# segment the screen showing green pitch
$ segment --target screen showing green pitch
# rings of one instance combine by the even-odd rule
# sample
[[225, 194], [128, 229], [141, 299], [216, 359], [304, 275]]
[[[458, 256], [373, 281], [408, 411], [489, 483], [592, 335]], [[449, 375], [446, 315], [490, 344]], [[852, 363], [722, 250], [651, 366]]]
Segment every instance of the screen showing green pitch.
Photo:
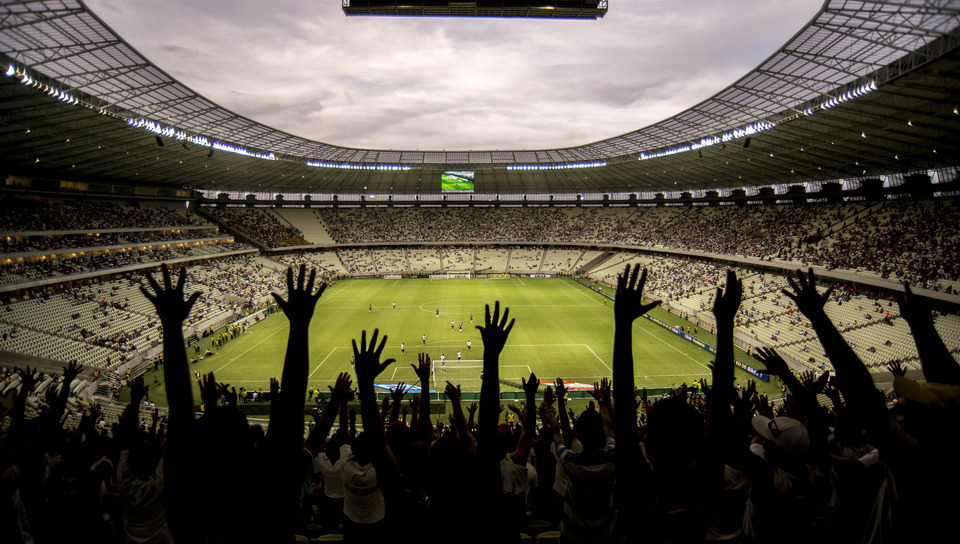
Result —
[[441, 188], [442, 192], [474, 192], [474, 171], [445, 171], [441, 173]]

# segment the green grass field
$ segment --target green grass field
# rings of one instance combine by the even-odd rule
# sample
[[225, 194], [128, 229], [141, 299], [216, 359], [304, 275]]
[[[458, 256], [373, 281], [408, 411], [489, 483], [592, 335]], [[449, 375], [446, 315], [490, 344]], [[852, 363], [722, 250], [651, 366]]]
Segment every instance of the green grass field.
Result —
[[[613, 303], [568, 278], [532, 279], [392, 279], [343, 280], [328, 289], [321, 298], [311, 324], [309, 384], [325, 391], [340, 372], [350, 371], [351, 339], [359, 340], [361, 331], [377, 329], [388, 337], [384, 357], [398, 359], [379, 378], [377, 383], [417, 382], [412, 366], [423, 351], [436, 360], [435, 379], [430, 388], [441, 392], [447, 380], [460, 385], [464, 391], [479, 391], [483, 346], [477, 326], [483, 322], [484, 305], [498, 300], [516, 322], [500, 358], [501, 379], [518, 382], [534, 371], [542, 382], [561, 377], [567, 381], [590, 383], [612, 375]], [[283, 314], [276, 314], [248, 328], [246, 333], [222, 346], [216, 354], [190, 367], [203, 373], [214, 371], [218, 381], [249, 390], [268, 389], [269, 379], [281, 375], [289, 324]], [[714, 356], [643, 318], [634, 323], [635, 379], [638, 387], [668, 387], [710, 376], [707, 365]], [[159, 405], [166, 406], [161, 372], [147, 375], [151, 399]], [[672, 324], [688, 323], [657, 308], [654, 315]], [[699, 338], [715, 346], [715, 337], [701, 330]], [[760, 389], [774, 397], [774, 386], [760, 383]], [[763, 367], [738, 349], [736, 357]], [[737, 369], [737, 380], [744, 384], [750, 375]], [[446, 372], [441, 371], [440, 354], [446, 355]], [[406, 343], [405, 355], [400, 353], [400, 342]], [[503, 392], [511, 391], [510, 386], [500, 386]], [[462, 360], [457, 361], [457, 350], [461, 350]], [[210, 344], [204, 339], [203, 350]]]

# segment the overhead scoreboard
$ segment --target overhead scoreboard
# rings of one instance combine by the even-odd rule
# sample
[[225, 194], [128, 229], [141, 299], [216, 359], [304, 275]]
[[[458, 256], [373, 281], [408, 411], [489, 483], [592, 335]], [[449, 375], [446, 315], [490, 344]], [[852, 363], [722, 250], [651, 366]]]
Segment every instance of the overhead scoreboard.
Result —
[[344, 13], [348, 16], [402, 16], [499, 17], [576, 19], [599, 19], [606, 15], [608, 0], [486, 0], [464, 1], [440, 0], [341, 0]]

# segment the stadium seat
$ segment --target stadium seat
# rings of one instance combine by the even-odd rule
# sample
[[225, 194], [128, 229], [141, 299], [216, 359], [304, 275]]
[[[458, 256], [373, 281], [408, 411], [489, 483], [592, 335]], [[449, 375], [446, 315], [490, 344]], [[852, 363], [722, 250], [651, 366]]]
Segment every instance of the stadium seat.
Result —
[[541, 533], [537, 536], [535, 540], [536, 544], [555, 544], [560, 542], [561, 532], [555, 530]]

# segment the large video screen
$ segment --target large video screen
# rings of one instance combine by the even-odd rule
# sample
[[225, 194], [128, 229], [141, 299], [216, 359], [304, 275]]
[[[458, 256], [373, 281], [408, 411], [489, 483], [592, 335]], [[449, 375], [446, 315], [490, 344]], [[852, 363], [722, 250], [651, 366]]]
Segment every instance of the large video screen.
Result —
[[441, 175], [441, 188], [442, 192], [474, 192], [474, 171], [444, 171]]

